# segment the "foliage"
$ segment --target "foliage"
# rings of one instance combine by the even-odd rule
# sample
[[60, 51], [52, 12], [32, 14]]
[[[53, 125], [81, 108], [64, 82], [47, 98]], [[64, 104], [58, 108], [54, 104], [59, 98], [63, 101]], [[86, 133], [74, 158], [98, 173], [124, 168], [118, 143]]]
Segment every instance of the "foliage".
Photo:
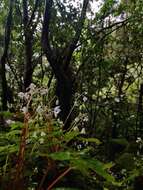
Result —
[[12, 190], [21, 189], [76, 189], [133, 190], [143, 190], [143, 184], [143, 156], [143, 69], [142, 65], [143, 57], [143, 26], [142, 22], [143, 12], [142, 0], [119, 0], [100, 0], [96, 1], [90, 0], [51, 0], [43, 1], [37, 0], [33, 1], [21, 0], [1, 0], [0, 7], [0, 179], [1, 189]]
[[[43, 178], [48, 176], [52, 170], [56, 170], [58, 178], [51, 181], [50, 190], [61, 178], [65, 176], [67, 171], [69, 172], [73, 170], [79, 170], [81, 173], [89, 178], [96, 180], [95, 175], [100, 176], [108, 182], [114, 184], [112, 185], [118, 184], [115, 180], [113, 176], [108, 173], [108, 171], [112, 166], [112, 164], [105, 164], [101, 162], [95, 158], [90, 158], [90, 150], [92, 149], [92, 145], [89, 143], [95, 143], [100, 144], [98, 139], [92, 138], [81, 137], [80, 132], [74, 131], [73, 127], [68, 132], [63, 132], [62, 128], [63, 124], [60, 120], [54, 117], [54, 112], [51, 108], [44, 105], [45, 101], [40, 101], [48, 94], [46, 89], [37, 88], [33, 85], [31, 85], [30, 91], [26, 93], [19, 93], [19, 97], [26, 101], [27, 101], [26, 107], [22, 109], [24, 113], [24, 123], [15, 122], [10, 124], [8, 131], [1, 133], [1, 144], [0, 148], [1, 162], [1, 182], [4, 188], [8, 188], [11, 183], [11, 179], [13, 181], [12, 185], [18, 186], [19, 181], [24, 180], [25, 182], [26, 188], [38, 187], [41, 188], [43, 184], [42, 183]], [[45, 171], [40, 182], [33, 179], [38, 177], [37, 176], [42, 167]], [[78, 140], [82, 146], [77, 150], [74, 144]], [[5, 181], [9, 181], [6, 187]], [[88, 143], [84, 146], [83, 146], [86, 141]], [[15, 161], [16, 166], [12, 165]], [[29, 109], [33, 112], [30, 114]], [[24, 134], [24, 129], [27, 131]], [[19, 159], [22, 161], [19, 164]], [[43, 94], [41, 98], [41, 91]], [[19, 170], [20, 167], [22, 167], [20, 171]], [[13, 173], [13, 176], [10, 174]], [[23, 179], [26, 178], [26, 181]]]

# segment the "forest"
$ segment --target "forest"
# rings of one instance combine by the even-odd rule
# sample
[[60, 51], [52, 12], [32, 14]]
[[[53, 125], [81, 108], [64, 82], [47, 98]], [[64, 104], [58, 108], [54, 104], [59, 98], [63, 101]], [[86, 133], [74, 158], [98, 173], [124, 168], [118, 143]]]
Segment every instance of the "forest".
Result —
[[0, 0], [0, 190], [143, 190], [143, 0]]

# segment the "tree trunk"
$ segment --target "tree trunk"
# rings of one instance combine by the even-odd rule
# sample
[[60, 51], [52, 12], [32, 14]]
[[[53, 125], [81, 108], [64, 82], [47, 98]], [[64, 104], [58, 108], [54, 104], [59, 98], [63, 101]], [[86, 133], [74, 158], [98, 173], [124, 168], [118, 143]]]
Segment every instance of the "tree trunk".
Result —
[[70, 126], [70, 124], [72, 120], [72, 115], [71, 111], [73, 104], [73, 96], [75, 91], [73, 82], [74, 80], [74, 74], [72, 71], [71, 67], [69, 65], [66, 69], [64, 68], [62, 62], [63, 64], [64, 60], [60, 59], [60, 63], [58, 63], [57, 58], [54, 62], [53, 60], [55, 59], [52, 59], [50, 63], [51, 66], [57, 82], [56, 85], [56, 94], [58, 98], [61, 111], [59, 114], [60, 119], [63, 121], [64, 125], [64, 130], [67, 130]]
[[5, 66], [6, 62], [6, 55], [3, 55], [1, 59], [1, 80], [2, 90], [1, 94], [2, 104], [2, 110], [5, 111], [7, 110], [7, 87], [6, 72]]
[[143, 84], [140, 85], [139, 96], [138, 105], [137, 116], [138, 130], [136, 132], [136, 136], [142, 136], [143, 122]]
[[26, 91], [26, 90], [32, 82], [33, 67], [32, 60], [32, 54], [33, 56], [32, 47], [33, 35], [30, 34], [30, 32], [28, 33], [25, 32], [25, 60], [24, 75], [24, 91]]
[[74, 96], [73, 81], [71, 75], [69, 75], [67, 71], [62, 72], [64, 73], [59, 73], [59, 76], [61, 77], [57, 78], [56, 94], [59, 100], [59, 104], [61, 109], [59, 116], [64, 123], [64, 130], [67, 130], [70, 126], [70, 124], [72, 120], [72, 115], [71, 111], [73, 104], [73, 94]]
[[23, 0], [23, 19], [24, 31], [25, 43], [24, 41], [25, 49], [25, 58], [24, 75], [24, 84], [23, 89], [25, 92], [27, 88], [28, 88], [32, 81], [32, 75], [33, 71], [32, 66], [32, 56], [33, 54], [32, 49], [33, 33], [30, 29], [31, 25], [29, 25], [29, 21], [28, 8], [28, 2], [27, 0]]
[[1, 81], [2, 91], [1, 95], [2, 105], [2, 110], [5, 111], [6, 111], [8, 107], [7, 106], [8, 99], [7, 94], [7, 88], [6, 71], [5, 67], [7, 60], [8, 52], [10, 40], [11, 32], [12, 18], [13, 6], [14, 0], [10, 0], [9, 5], [9, 12], [7, 18], [7, 20], [5, 30], [4, 50], [4, 52], [1, 58], [0, 63], [0, 73]]
[[23, 18], [24, 34], [25, 40], [24, 38], [25, 52], [25, 59], [24, 72], [23, 79], [24, 77], [23, 91], [27, 91], [26, 90], [32, 82], [32, 77], [34, 69], [33, 60], [33, 44], [34, 32], [38, 23], [38, 20], [39, 16], [37, 12], [38, 17], [36, 18], [35, 18], [37, 10], [40, 4], [40, 2], [39, 0], [35, 0], [34, 8], [33, 9], [31, 14], [29, 14], [28, 5], [29, 1], [27, 0], [23, 0]]

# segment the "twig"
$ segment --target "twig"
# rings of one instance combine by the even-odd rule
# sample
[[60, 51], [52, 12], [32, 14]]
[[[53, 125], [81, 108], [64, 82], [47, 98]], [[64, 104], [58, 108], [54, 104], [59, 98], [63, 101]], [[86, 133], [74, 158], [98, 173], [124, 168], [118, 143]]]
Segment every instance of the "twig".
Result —
[[58, 175], [60, 176], [58, 177], [51, 183], [47, 189], [47, 190], [51, 190], [56, 183], [68, 173], [73, 169], [75, 168], [73, 167], [69, 167], [69, 168], [65, 170], [62, 174]]
[[[16, 187], [18, 187], [14, 189], [17, 190], [15, 189], [19, 190], [18, 189], [21, 185], [21, 181], [23, 177], [22, 175], [24, 164], [25, 151], [26, 147], [26, 142], [28, 134], [28, 126], [29, 114], [28, 111], [25, 115], [24, 120], [24, 127], [22, 129], [21, 139], [19, 151], [18, 158], [16, 166], [16, 172], [15, 179], [13, 184], [13, 188]], [[22, 187], [21, 188], [22, 190]]]

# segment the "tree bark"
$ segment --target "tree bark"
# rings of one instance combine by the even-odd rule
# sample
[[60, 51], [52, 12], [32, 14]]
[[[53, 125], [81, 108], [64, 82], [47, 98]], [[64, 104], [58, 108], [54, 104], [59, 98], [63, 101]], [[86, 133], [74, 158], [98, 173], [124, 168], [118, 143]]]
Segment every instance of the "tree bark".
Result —
[[4, 51], [2, 56], [0, 60], [0, 68], [1, 66], [0, 71], [1, 82], [2, 90], [1, 96], [2, 104], [2, 110], [5, 111], [6, 111], [8, 107], [7, 106], [8, 99], [7, 94], [8, 90], [7, 85], [6, 74], [6, 70], [5, 66], [7, 61], [8, 53], [10, 41], [11, 32], [12, 22], [12, 18], [13, 8], [14, 0], [10, 0], [9, 5], [9, 12], [7, 18], [6, 26], [5, 27], [5, 34], [4, 47]]
[[59, 100], [59, 104], [61, 109], [61, 114], [60, 112], [59, 116], [64, 123], [64, 130], [67, 130], [70, 126], [70, 124], [72, 120], [72, 114], [70, 113], [73, 105], [74, 86], [73, 82], [73, 78], [74, 76], [70, 68], [64, 70], [58, 74], [60, 75], [57, 80], [56, 90], [56, 94]]
[[25, 42], [24, 40], [25, 50], [25, 57], [24, 74], [24, 89], [22, 90], [26, 91], [26, 90], [31, 83], [32, 81], [32, 72], [33, 74], [32, 67], [32, 34], [30, 32], [28, 25], [29, 18], [28, 13], [28, 2], [27, 0], [23, 0], [23, 20], [24, 32]]
[[143, 84], [140, 85], [139, 94], [138, 103], [137, 116], [138, 130], [136, 132], [136, 136], [142, 136], [143, 124]]
[[25, 40], [24, 38], [25, 50], [25, 57], [24, 74], [24, 81], [23, 90], [26, 91], [26, 90], [32, 82], [32, 77], [34, 68], [33, 63], [32, 56], [33, 58], [33, 39], [34, 31], [37, 25], [37, 22], [33, 23], [34, 17], [35, 19], [35, 14], [39, 5], [39, 0], [35, 0], [35, 5], [33, 11], [31, 15], [31, 17], [29, 17], [28, 10], [28, 2], [27, 0], [23, 0], [23, 18], [24, 34]]
[[26, 90], [32, 82], [33, 67], [32, 60], [33, 53], [32, 42], [33, 36], [29, 33], [25, 33], [25, 60], [24, 75], [24, 91], [26, 91]]

